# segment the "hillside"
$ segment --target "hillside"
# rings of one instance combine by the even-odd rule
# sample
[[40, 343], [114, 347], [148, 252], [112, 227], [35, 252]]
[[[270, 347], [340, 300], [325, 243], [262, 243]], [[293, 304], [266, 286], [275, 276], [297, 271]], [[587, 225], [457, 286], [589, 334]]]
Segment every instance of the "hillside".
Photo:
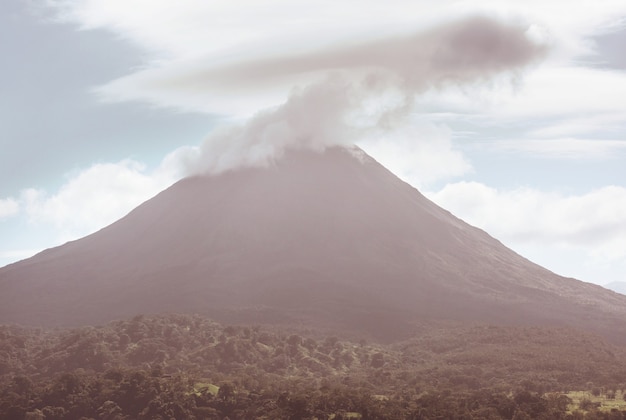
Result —
[[[625, 389], [626, 359], [624, 349], [608, 344], [599, 337], [566, 328], [510, 327], [448, 323], [421, 325], [419, 334], [409, 340], [390, 345], [348, 340], [321, 331], [268, 328], [256, 326], [225, 326], [199, 316], [172, 315], [155, 317], [139, 316], [98, 327], [48, 330], [0, 326], [0, 418], [23, 418], [25, 412], [45, 414], [45, 419], [85, 417], [119, 419], [178, 418], [217, 419], [282, 418], [321, 419], [346, 417], [370, 419], [443, 418], [564, 418], [568, 411], [579, 411], [563, 393], [579, 390], [610, 394]], [[622, 418], [620, 412], [610, 418]]]

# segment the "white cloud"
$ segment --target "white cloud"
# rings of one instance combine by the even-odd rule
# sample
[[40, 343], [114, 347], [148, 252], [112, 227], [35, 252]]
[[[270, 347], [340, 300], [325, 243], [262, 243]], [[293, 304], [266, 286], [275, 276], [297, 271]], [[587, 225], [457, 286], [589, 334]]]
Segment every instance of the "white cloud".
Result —
[[417, 188], [421, 188], [437, 181], [464, 175], [473, 171], [471, 163], [466, 159], [460, 151], [455, 149], [451, 141], [451, 131], [444, 126], [437, 126], [425, 120], [412, 119], [403, 127], [388, 133], [383, 137], [366, 139], [356, 142], [360, 147], [399, 177]]
[[125, 160], [117, 163], [96, 164], [72, 177], [55, 193], [49, 194], [41, 190], [29, 189], [22, 192], [21, 201], [29, 220], [34, 223], [54, 226], [60, 242], [77, 238], [93, 232], [117, 220], [138, 205], [171, 184], [175, 179], [169, 171], [162, 168], [148, 174], [144, 165], [132, 160]]
[[468, 222], [489, 232], [494, 236], [511, 246], [577, 248], [584, 251], [587, 257], [596, 261], [617, 261], [626, 259], [626, 188], [617, 186], [609, 186], [597, 189], [581, 195], [565, 195], [557, 193], [550, 193], [528, 188], [521, 188], [509, 191], [500, 191], [482, 184], [473, 182], [461, 182], [448, 185], [438, 192], [428, 193], [429, 198]]
[[[583, 68], [572, 63], [573, 58], [594, 51], [590, 36], [616, 29], [626, 16], [626, 3], [622, 0], [531, 0], [521, 3], [516, 0], [446, 0], [435, 2], [423, 0], [356, 1], [302, 0], [295, 2], [291, 0], [211, 2], [200, 0], [182, 0], [174, 3], [164, 0], [47, 0], [62, 19], [88, 29], [106, 29], [152, 52], [144, 67], [97, 90], [111, 99], [124, 100], [141, 99], [162, 105], [215, 112], [242, 111], [247, 114], [284, 101], [286, 92], [296, 81], [285, 77], [282, 91], [257, 91], [248, 87], [248, 80], [265, 80], [265, 76], [246, 77], [242, 90], [225, 95], [216, 82], [208, 93], [186, 88], [179, 81], [201, 73], [222, 80], [218, 69], [229, 69], [232, 63], [260, 64], [282, 57], [300, 58], [343, 45], [367, 44], [378, 39], [403, 37], [464, 16], [480, 13], [507, 22], [523, 22], [529, 26], [528, 36], [551, 43], [553, 54], [552, 63], [533, 73], [513, 98], [490, 99], [492, 107], [479, 102], [487, 120], [558, 115], [588, 116], [590, 111], [624, 110], [623, 99], [626, 89], [626, 76], [617, 72]], [[476, 113], [476, 91], [462, 99], [470, 112]], [[580, 137], [571, 132], [561, 133], [559, 137]]]
[[48, 0], [46, 4], [55, 6], [63, 19], [77, 23], [86, 29], [103, 28], [113, 31], [150, 50], [166, 52], [173, 56], [189, 56], [208, 51], [236, 50], [240, 46], [274, 45], [276, 50], [284, 50], [287, 46], [306, 47], [326, 44], [351, 37], [366, 38], [373, 33], [383, 34], [411, 31], [428, 23], [438, 23], [442, 17], [448, 18], [475, 12], [497, 14], [501, 16], [520, 15], [551, 28], [553, 36], [562, 38], [573, 45], [580, 45], [578, 34], [586, 36], [616, 24], [626, 10], [623, 0], [529, 0], [522, 3], [517, 0], [442, 0], [435, 2], [427, 0], [389, 0], [383, 3], [373, 0], [347, 0], [340, 2], [329, 0], [268, 0], [261, 2], [253, 0], [216, 1], [192, 0], [181, 0], [174, 2], [166, 0]]
[[492, 143], [493, 147], [508, 152], [532, 154], [537, 157], [551, 158], [584, 160], [589, 159], [615, 159], [622, 158], [626, 153], [626, 140], [602, 140], [592, 139], [559, 138], [555, 139], [531, 139], [509, 140], [502, 140]]
[[541, 117], [546, 118], [552, 116], [571, 115], [586, 118], [597, 113], [615, 113], [617, 109], [626, 115], [626, 106], [621, 98], [626, 94], [626, 75], [619, 71], [577, 67], [548, 67], [539, 72], [532, 73], [525, 80], [524, 89], [516, 94], [515, 101], [508, 102], [507, 106], [497, 108], [500, 115], [504, 117], [511, 116], [518, 117]]
[[[466, 88], [460, 90], [456, 88], [430, 92], [420, 99], [420, 103], [425, 109], [455, 111], [448, 117], [455, 118], [459, 114], [470, 116], [475, 120], [486, 125], [498, 125], [523, 120], [552, 124], [565, 122], [583, 124], [586, 131], [608, 123], [614, 124], [623, 120], [626, 115], [626, 105], [622, 99], [626, 93], [626, 74], [619, 71], [567, 66], [555, 66], [545, 65], [535, 71], [527, 73], [518, 86], [507, 84], [497, 84], [489, 91]], [[562, 126], [560, 132], [549, 132], [546, 128], [542, 128], [544, 135], [564, 134]]]
[[470, 86], [426, 93], [419, 98], [418, 104], [430, 118], [442, 124], [462, 124], [471, 126], [473, 133], [467, 133], [477, 147], [523, 153], [553, 159], [602, 159], [622, 156], [626, 146], [626, 104], [623, 100], [626, 95], [626, 73], [617, 71], [575, 67], [553, 67], [545, 65], [535, 71], [528, 73], [520, 85], [495, 83], [490, 91]]
[[76, 23], [87, 29], [108, 29], [151, 51], [164, 52], [173, 57], [187, 57], [210, 53], [219, 56], [226, 52], [231, 53], [244, 50], [253, 54], [259, 46], [274, 52], [292, 48], [306, 48], [328, 44], [350, 37], [395, 32], [400, 28], [414, 30], [416, 22], [431, 22], [449, 1], [438, 2], [438, 7], [427, 1], [416, 1], [409, 4], [404, 0], [392, 0], [383, 4], [371, 0], [337, 2], [330, 0], [267, 0], [263, 2], [252, 0], [219, 1], [189, 0], [170, 1], [165, 0], [48, 0], [48, 4], [55, 6], [63, 20]]
[[0, 220], [11, 217], [19, 213], [19, 205], [16, 199], [10, 198], [6, 198], [4, 199], [0, 199]]
[[17, 199], [0, 200], [0, 216], [13, 216], [19, 229], [20, 236], [0, 238], [0, 266], [31, 256], [43, 249], [59, 245], [67, 241], [76, 239], [94, 232], [115, 221], [180, 178], [180, 172], [172, 159], [167, 157], [159, 168], [149, 172], [144, 165], [136, 161], [126, 160], [116, 163], [101, 163], [69, 175], [67, 181], [56, 191], [49, 192], [33, 188], [23, 190]]
[[601, 112], [595, 115], [589, 115], [592, 111], [584, 112], [584, 115], [574, 114], [568, 116], [564, 116], [551, 122], [547, 122], [544, 126], [528, 132], [528, 137], [545, 138], [551, 138], [566, 137], [575, 135], [580, 136], [594, 136], [597, 138], [598, 134], [611, 136], [621, 132], [626, 128], [626, 108], [620, 111], [618, 106], [616, 110]]
[[97, 89], [104, 99], [116, 101], [140, 100], [159, 105], [211, 113], [246, 114], [282, 103], [295, 86], [306, 86], [324, 79], [332, 72], [342, 72], [344, 76], [364, 85], [374, 82], [402, 88], [407, 94], [420, 92], [429, 87], [441, 88], [447, 85], [463, 85], [473, 82], [489, 80], [499, 73], [516, 72], [544, 55], [546, 47], [531, 41], [527, 33], [527, 25], [481, 17], [472, 17], [434, 26], [412, 33], [347, 44], [334, 44], [326, 48], [289, 50], [271, 54], [264, 48], [264, 56], [254, 53], [222, 60], [210, 58], [187, 60], [175, 60], [141, 70], [113, 81]]

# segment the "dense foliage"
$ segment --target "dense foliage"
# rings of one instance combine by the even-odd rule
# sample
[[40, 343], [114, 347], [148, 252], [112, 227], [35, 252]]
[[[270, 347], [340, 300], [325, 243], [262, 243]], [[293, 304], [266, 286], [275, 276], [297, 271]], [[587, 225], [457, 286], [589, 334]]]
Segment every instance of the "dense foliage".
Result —
[[429, 419], [434, 418], [483, 419], [624, 418], [620, 410], [602, 411], [588, 401], [575, 408], [564, 392], [585, 389], [619, 396], [626, 380], [626, 361], [622, 348], [611, 346], [597, 338], [571, 329], [442, 325], [425, 324], [412, 340], [385, 345], [358, 340], [354, 342], [309, 331], [290, 331], [254, 326], [224, 326], [199, 316], [171, 315], [156, 317], [139, 317], [98, 327], [50, 330], [0, 326], [0, 419], [255, 419], [333, 419], [350, 418], [377, 419]]

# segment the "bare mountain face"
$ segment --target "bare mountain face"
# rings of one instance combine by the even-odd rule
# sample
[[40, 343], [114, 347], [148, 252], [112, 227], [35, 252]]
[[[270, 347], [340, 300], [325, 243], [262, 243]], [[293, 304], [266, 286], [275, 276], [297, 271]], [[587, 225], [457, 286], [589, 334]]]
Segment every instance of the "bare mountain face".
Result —
[[341, 328], [370, 333], [380, 338], [396, 338], [411, 330], [413, 322], [429, 319], [453, 319], [503, 324], [570, 325], [597, 332], [626, 343], [626, 297], [585, 282], [559, 276], [519, 256], [486, 233], [467, 224], [437, 206], [358, 149], [331, 148], [323, 152], [291, 152], [269, 168], [248, 168], [217, 175], [183, 179], [113, 224], [89, 236], [43, 252], [31, 258], [0, 269], [0, 323], [11, 322], [46, 326], [95, 324], [143, 313], [186, 312], [204, 313], [226, 322], [279, 323]]

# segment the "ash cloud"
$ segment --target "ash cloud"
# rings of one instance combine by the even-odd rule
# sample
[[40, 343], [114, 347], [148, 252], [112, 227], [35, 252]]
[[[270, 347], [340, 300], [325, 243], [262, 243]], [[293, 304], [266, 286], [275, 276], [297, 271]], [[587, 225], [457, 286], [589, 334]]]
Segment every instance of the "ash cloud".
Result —
[[211, 134], [200, 147], [178, 152], [187, 174], [217, 173], [243, 166], [268, 165], [287, 150], [300, 148], [320, 150], [332, 145], [350, 145], [365, 137], [384, 136], [408, 121], [416, 96], [428, 90], [487, 82], [502, 75], [515, 77], [527, 66], [545, 56], [547, 47], [531, 40], [527, 35], [527, 27], [514, 23], [505, 23], [485, 17], [475, 17], [436, 27], [424, 33], [304, 54], [244, 61], [188, 73], [161, 80], [152, 79], [151, 84], [179, 91], [204, 92], [248, 90], [291, 81], [298, 83], [283, 104], [257, 113], [244, 124], [224, 127]]

